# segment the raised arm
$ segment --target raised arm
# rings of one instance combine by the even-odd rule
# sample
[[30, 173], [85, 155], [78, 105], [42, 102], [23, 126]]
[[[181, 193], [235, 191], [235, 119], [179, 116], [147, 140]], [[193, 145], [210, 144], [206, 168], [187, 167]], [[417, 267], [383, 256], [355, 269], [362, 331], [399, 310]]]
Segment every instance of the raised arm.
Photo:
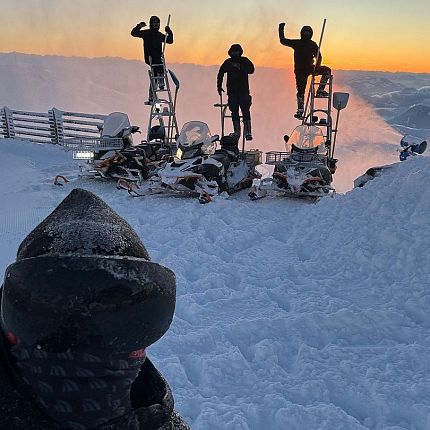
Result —
[[278, 29], [279, 39], [281, 44], [288, 47], [295, 48], [296, 44], [297, 41], [293, 39], [286, 39], [284, 35], [285, 23], [280, 23]]
[[139, 22], [131, 31], [131, 36], [136, 37], [143, 38], [144, 33], [143, 32], [141, 29], [146, 26], [146, 23], [144, 22]]

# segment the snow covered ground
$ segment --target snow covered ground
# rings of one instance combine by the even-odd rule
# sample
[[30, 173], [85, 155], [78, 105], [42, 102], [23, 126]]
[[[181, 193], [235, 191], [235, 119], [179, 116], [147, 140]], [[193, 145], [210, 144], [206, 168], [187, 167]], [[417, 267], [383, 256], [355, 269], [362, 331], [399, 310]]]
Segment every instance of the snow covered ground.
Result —
[[86, 188], [96, 193], [129, 222], [140, 235], [153, 259], [176, 271], [178, 285], [176, 313], [172, 326], [163, 338], [149, 349], [149, 354], [172, 386], [178, 411], [188, 420], [194, 430], [220, 429], [247, 430], [365, 430], [428, 430], [430, 426], [430, 203], [430, 158], [411, 157], [359, 189], [312, 204], [295, 200], [269, 198], [251, 202], [244, 193], [203, 205], [192, 199], [153, 197], [134, 199], [108, 182], [78, 179], [61, 188], [51, 184], [55, 174], [76, 172], [70, 155], [57, 148], [13, 140], [0, 140], [1, 167], [0, 175], [0, 273], [13, 261], [20, 241], [75, 187]]

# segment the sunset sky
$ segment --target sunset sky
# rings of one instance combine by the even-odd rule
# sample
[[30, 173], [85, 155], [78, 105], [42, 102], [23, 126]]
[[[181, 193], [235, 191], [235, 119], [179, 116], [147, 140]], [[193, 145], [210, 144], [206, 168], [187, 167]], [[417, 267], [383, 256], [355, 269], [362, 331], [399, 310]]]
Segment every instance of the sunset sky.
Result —
[[292, 51], [279, 44], [277, 30], [279, 21], [286, 21], [286, 37], [297, 38], [302, 25], [311, 25], [314, 29], [314, 40], [318, 41], [323, 19], [328, 18], [322, 50], [324, 62], [334, 68], [341, 69], [430, 72], [430, 0], [322, 0], [318, 1], [240, 0], [199, 1], [195, 0], [161, 0], [155, 1], [121, 0], [1, 0], [0, 29], [0, 52], [17, 52], [71, 56], [96, 57], [112, 56], [133, 59], [142, 59], [141, 41], [130, 36], [130, 30], [138, 22], [143, 20], [149, 25], [149, 17], [154, 14], [160, 16], [163, 28], [166, 23], [168, 14], [172, 14], [171, 25], [175, 39], [175, 43], [166, 49], [167, 62], [194, 63], [206, 65], [219, 64], [226, 58], [229, 45], [239, 43], [243, 46], [245, 53], [258, 66], [287, 67], [292, 65]]

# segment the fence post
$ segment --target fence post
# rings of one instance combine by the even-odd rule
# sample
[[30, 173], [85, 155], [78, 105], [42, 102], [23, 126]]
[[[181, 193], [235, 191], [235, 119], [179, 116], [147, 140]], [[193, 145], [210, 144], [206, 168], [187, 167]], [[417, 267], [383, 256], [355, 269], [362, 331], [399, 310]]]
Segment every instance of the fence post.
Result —
[[64, 140], [64, 133], [62, 117], [63, 112], [59, 110], [54, 107], [52, 110], [48, 111], [49, 116], [50, 120], [51, 135], [51, 139], [54, 143], [58, 144], [62, 144]]
[[4, 117], [5, 133], [7, 138], [13, 138], [15, 137], [15, 133], [13, 117], [13, 111], [6, 107], [3, 108], [4, 113]]

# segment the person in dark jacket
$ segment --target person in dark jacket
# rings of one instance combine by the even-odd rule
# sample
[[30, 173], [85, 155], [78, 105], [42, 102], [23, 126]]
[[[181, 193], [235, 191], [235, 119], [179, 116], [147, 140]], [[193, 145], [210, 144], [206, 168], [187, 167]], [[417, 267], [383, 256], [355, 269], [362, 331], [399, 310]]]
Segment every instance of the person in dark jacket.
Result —
[[18, 250], [16, 261], [7, 268], [0, 294], [0, 429], [43, 430], [60, 429], [83, 430], [191, 430], [175, 411], [172, 394], [167, 383], [147, 357], [145, 349], [164, 334], [172, 321], [175, 304], [175, 275], [171, 270], [151, 261], [145, 247], [130, 225], [100, 199], [88, 191], [76, 189], [71, 192], [55, 210], [24, 239]]
[[252, 98], [250, 94], [248, 75], [254, 73], [254, 65], [247, 57], [243, 57], [243, 48], [238, 44], [233, 44], [228, 51], [229, 58], [224, 61], [219, 70], [217, 77], [217, 90], [220, 95], [224, 91], [222, 87], [224, 74], [227, 74], [227, 85], [228, 105], [232, 115], [234, 133], [239, 139], [240, 133], [241, 135], [239, 108], [241, 109], [244, 126], [245, 140], [252, 140], [250, 109], [252, 102]]
[[284, 33], [285, 23], [279, 23], [279, 40], [282, 45], [293, 48], [294, 52], [294, 69], [296, 81], [297, 93], [297, 101], [298, 109], [295, 116], [299, 118], [303, 116], [304, 110], [304, 98], [308, 77], [313, 74], [316, 75], [322, 75], [321, 81], [316, 93], [316, 97], [328, 97], [328, 94], [325, 90], [325, 86], [331, 74], [331, 68], [321, 65], [322, 58], [321, 51], [318, 56], [318, 45], [312, 40], [313, 32], [311, 26], [302, 26], [300, 39], [289, 39], [285, 38]]
[[[142, 30], [146, 25], [145, 21], [138, 23], [131, 31], [131, 36], [143, 39], [144, 55], [145, 63], [151, 66], [154, 75], [157, 81], [159, 89], [164, 89], [164, 72], [162, 54], [163, 56], [163, 43], [172, 44], [173, 42], [173, 33], [169, 26], [165, 26], [166, 35], [165, 35], [159, 31], [160, 25], [160, 19], [156, 16], [151, 16], [149, 29]], [[152, 101], [153, 97], [150, 90], [150, 102]]]

